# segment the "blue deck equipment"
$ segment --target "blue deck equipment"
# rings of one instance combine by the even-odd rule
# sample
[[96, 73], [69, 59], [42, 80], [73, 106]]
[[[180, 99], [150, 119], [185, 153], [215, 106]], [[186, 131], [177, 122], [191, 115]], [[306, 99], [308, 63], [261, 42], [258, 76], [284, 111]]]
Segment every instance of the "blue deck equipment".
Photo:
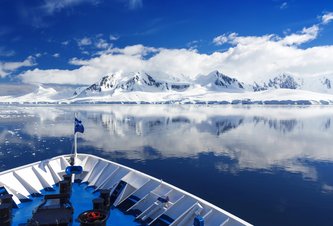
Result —
[[82, 166], [69, 166], [67, 167], [66, 167], [65, 171], [67, 175], [73, 175], [71, 174], [77, 175], [82, 173], [83, 171], [83, 170]]
[[204, 220], [202, 216], [199, 215], [194, 218], [193, 226], [204, 226]]
[[[72, 226], [79, 226], [80, 222], [78, 221], [79, 215], [87, 210], [93, 209], [93, 200], [102, 196], [101, 191], [97, 192], [93, 192], [95, 190], [84, 183], [72, 183], [72, 194], [70, 200], [74, 209]], [[17, 225], [24, 225], [32, 216], [33, 211], [43, 202], [43, 196], [41, 197], [31, 197], [30, 201], [19, 204], [19, 208], [14, 208], [13, 213], [12, 226]], [[135, 217], [131, 215], [126, 214], [116, 208], [110, 211], [109, 216], [106, 222], [106, 225], [111, 226], [117, 226], [121, 225], [132, 226], [139, 226], [140, 224], [135, 221]], [[58, 194], [60, 189], [60, 185], [54, 185], [53, 190], [51, 191], [42, 190], [43, 195], [47, 195]], [[8, 226], [4, 224], [0, 224], [2, 226]], [[10, 226], [10, 224], [7, 225]]]

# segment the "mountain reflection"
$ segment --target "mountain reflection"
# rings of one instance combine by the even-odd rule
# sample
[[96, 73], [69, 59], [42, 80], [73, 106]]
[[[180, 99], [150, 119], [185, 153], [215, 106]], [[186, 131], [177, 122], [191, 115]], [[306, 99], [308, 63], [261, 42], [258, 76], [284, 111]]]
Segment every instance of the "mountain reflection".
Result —
[[73, 128], [72, 122], [74, 113], [78, 113], [86, 128], [86, 133], [80, 136], [80, 149], [85, 150], [99, 150], [112, 156], [143, 161], [150, 159], [181, 158], [191, 158], [203, 153], [213, 153], [217, 156], [222, 156], [230, 160], [216, 164], [216, 168], [222, 171], [228, 171], [237, 172], [243, 170], [269, 170], [278, 167], [290, 172], [302, 173], [304, 177], [313, 180], [317, 179], [317, 172], [310, 162], [323, 161], [333, 161], [331, 120], [333, 108], [311, 107], [266, 107], [260, 106], [246, 107], [218, 106], [153, 106], [149, 105], [137, 106], [132, 106], [110, 105], [112, 106], [70, 106], [48, 107], [1, 107], [0, 118], [0, 150], [2, 157], [13, 154], [13, 147], [18, 144], [25, 148], [26, 152], [41, 152], [56, 148], [57, 153], [69, 153], [71, 149], [71, 143]]
[[208, 118], [204, 121], [195, 126], [201, 133], [205, 132], [209, 132], [213, 135], [221, 136], [221, 135], [230, 131], [236, 128], [242, 124], [244, 120], [244, 116], [213, 116]]
[[328, 118], [324, 124], [324, 128], [327, 130], [330, 129], [331, 125], [331, 120], [329, 117], [329, 120]]
[[264, 118], [254, 117], [253, 120], [255, 124], [261, 123], [261, 122], [268, 125], [268, 127], [272, 129], [281, 131], [282, 133], [286, 133], [291, 132], [295, 129], [297, 128], [298, 122], [296, 119], [281, 120]]

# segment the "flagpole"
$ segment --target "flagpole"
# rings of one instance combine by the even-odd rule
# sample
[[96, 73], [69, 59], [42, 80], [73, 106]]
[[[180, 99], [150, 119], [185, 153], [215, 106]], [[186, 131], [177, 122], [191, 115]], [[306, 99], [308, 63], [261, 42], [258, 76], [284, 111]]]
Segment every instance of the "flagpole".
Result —
[[[77, 132], [75, 130], [75, 123], [74, 126], [74, 153], [72, 161], [73, 166], [75, 164], [75, 160], [77, 157]], [[77, 113], [75, 111], [74, 116], [75, 121], [77, 117]]]
[[78, 158], [77, 157], [77, 132], [75, 132], [74, 137], [74, 159]]
[[[75, 161], [77, 157], [77, 132], [75, 131], [75, 127], [74, 130], [74, 156], [70, 157], [72, 158], [71, 163], [72, 167], [73, 166], [75, 165]], [[72, 183], [74, 182], [75, 178], [75, 177], [72, 173], [71, 178]], [[76, 118], [76, 113], [75, 116]]]
[[84, 127], [82, 123], [82, 121], [78, 120], [76, 114], [74, 116], [74, 154], [73, 152], [71, 153], [70, 162], [70, 166], [66, 167], [66, 174], [72, 176], [72, 182], [74, 182], [75, 176], [74, 178], [74, 174], [81, 174], [83, 169], [82, 170], [82, 166], [76, 165], [75, 166], [75, 161], [77, 158], [77, 134], [78, 132], [83, 133], [84, 133]]
[[77, 133], [79, 133], [77, 132], [84, 133], [84, 126], [82, 125], [82, 121], [78, 120], [77, 117], [76, 113], [75, 112], [74, 125], [74, 152], [71, 158], [71, 165], [74, 165], [75, 161], [75, 160], [77, 157], [77, 135], [78, 137]]

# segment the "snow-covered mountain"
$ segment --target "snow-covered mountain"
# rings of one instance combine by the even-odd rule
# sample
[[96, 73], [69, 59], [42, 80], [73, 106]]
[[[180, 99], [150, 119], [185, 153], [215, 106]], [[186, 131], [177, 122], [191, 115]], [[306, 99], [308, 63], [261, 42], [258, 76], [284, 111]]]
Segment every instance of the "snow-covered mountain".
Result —
[[294, 76], [286, 74], [282, 74], [268, 80], [267, 82], [263, 82], [260, 84], [259, 84], [256, 82], [254, 82], [253, 89], [255, 91], [259, 91], [271, 89], [277, 89], [281, 88], [288, 89], [297, 89], [301, 87], [301, 85], [299, 85], [303, 82], [299, 79], [295, 79]]
[[312, 78], [303, 79], [303, 83], [301, 85], [301, 89], [305, 90], [309, 90], [315, 92], [326, 93], [333, 94], [333, 86], [332, 88], [333, 82], [333, 76], [331, 75], [323, 75], [325, 76], [310, 77]]
[[113, 74], [103, 77], [99, 82], [92, 85], [84, 89], [75, 91], [73, 96], [86, 96], [107, 95], [111, 95], [116, 92], [129, 92], [133, 91], [150, 92], [162, 92], [171, 90], [178, 91], [183, 91], [189, 88], [191, 84], [184, 82], [172, 82], [159, 80], [155, 78], [147, 73], [142, 73], [138, 72], [136, 73], [131, 73], [127, 75], [123, 76], [117, 74]]
[[262, 82], [256, 82], [252, 85], [244, 83], [235, 78], [230, 77], [218, 71], [214, 71], [206, 75], [199, 75], [195, 80], [189, 81], [185, 81], [177, 80], [177, 82], [163, 80], [154, 75], [146, 73], [133, 73], [125, 75], [113, 74], [104, 77], [98, 82], [86, 88], [75, 94], [73, 101], [86, 103], [95, 102], [134, 103], [207, 103], [211, 104], [216, 103], [247, 104], [255, 103], [260, 104], [326, 104], [333, 103], [333, 95], [325, 95], [328, 94], [333, 94], [331, 87], [331, 79], [327, 77], [316, 77], [304, 79], [299, 78], [290, 74], [281, 74], [272, 77], [266, 81]]
[[297, 89], [310, 91], [322, 93], [328, 93], [333, 94], [332, 84], [333, 80], [333, 76], [319, 76], [303, 78], [298, 77], [290, 74], [283, 73], [264, 81], [258, 82], [254, 82], [253, 87], [253, 91], [260, 91], [272, 89]]
[[246, 84], [235, 78], [230, 77], [218, 71], [214, 71], [206, 75], [198, 75], [194, 80], [187, 80], [174, 77], [166, 78], [151, 74], [140, 72], [125, 74], [117, 73], [108, 75], [101, 78], [101, 80], [89, 86], [81, 87], [69, 87], [45, 85], [36, 86], [35, 91], [22, 95], [4, 96], [0, 96], [0, 103], [157, 103], [204, 104], [313, 104], [333, 104], [333, 91], [332, 87], [333, 75], [319, 76], [307, 78], [302, 78], [289, 74], [284, 73], [271, 77], [265, 81], [254, 82], [253, 84]]
[[220, 71], [214, 71], [206, 75], [202, 75], [197, 78], [195, 82], [199, 85], [205, 87], [206, 87], [210, 90], [214, 91], [235, 92], [242, 92], [246, 89], [244, 83], [240, 82], [236, 79], [228, 76], [219, 72]]

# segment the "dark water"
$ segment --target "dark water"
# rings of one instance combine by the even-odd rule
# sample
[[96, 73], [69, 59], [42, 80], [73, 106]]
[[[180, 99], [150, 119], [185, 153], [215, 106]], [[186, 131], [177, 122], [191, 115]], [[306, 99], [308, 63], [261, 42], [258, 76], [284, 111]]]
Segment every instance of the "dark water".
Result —
[[85, 133], [79, 136], [79, 152], [94, 154], [126, 165], [166, 181], [192, 193], [256, 225], [333, 225], [333, 107], [273, 107], [255, 106], [247, 107], [213, 106], [153, 106], [149, 105], [137, 106], [110, 105], [106, 106], [13, 107], [5, 106], [0, 107], [0, 171], [58, 155], [72, 152], [73, 114], [77, 112], [85, 127]]

